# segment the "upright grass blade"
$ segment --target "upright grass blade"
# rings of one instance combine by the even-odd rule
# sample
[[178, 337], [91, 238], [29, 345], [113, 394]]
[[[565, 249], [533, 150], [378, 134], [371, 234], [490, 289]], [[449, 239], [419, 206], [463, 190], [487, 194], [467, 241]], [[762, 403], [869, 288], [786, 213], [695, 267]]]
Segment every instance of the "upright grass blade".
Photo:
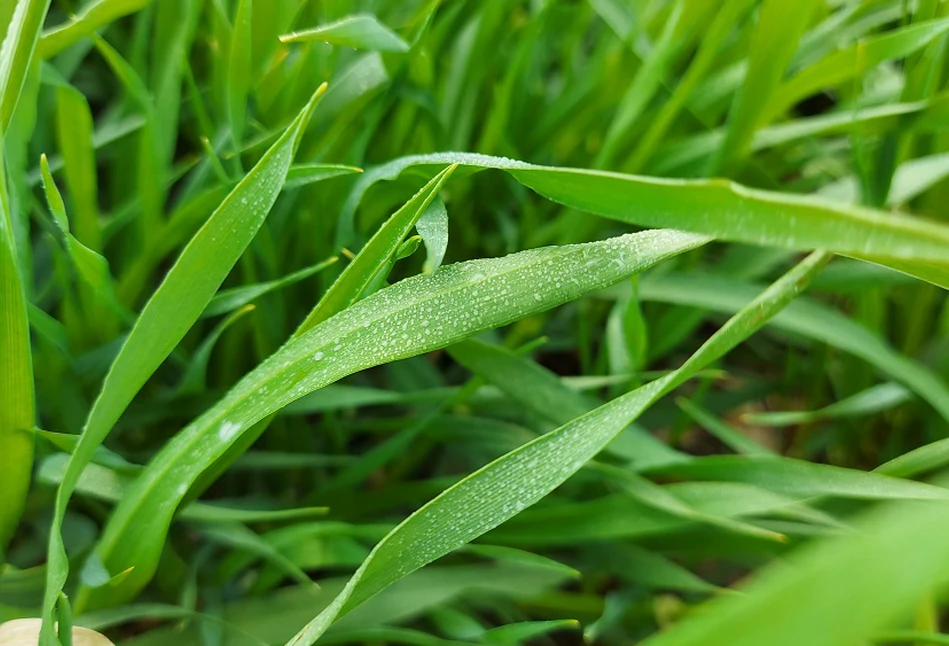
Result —
[[80, 441], [72, 456], [57, 494], [48, 554], [48, 576], [43, 609], [44, 629], [41, 646], [54, 646], [57, 642], [53, 629], [54, 610], [68, 573], [68, 564], [61, 536], [61, 523], [71, 494], [83, 469], [136, 394], [199, 317], [260, 227], [280, 192], [300, 139], [312, 112], [326, 88], [325, 83], [314, 94], [303, 110], [257, 164], [225, 199], [187, 246], [143, 310], [110, 369], [89, 415]]
[[314, 643], [336, 620], [399, 579], [478, 537], [544, 497], [578, 470], [645, 409], [749, 336], [796, 296], [830, 258], [825, 252], [815, 252], [769, 288], [727, 323], [676, 371], [610, 402], [496, 460], [453, 486], [406, 519], [376, 546], [334, 601], [288, 642], [286, 646], [307, 646]]
[[379, 229], [322, 298], [299, 327], [297, 334], [301, 334], [346, 308], [360, 297], [397, 251], [405, 237], [418, 222], [437, 196], [439, 190], [458, 166], [451, 165], [441, 171]]
[[51, 0], [14, 0], [15, 8], [0, 50], [0, 134], [7, 132], [15, 108], [19, 99], [36, 46]]
[[744, 158], [755, 131], [763, 122], [764, 110], [780, 81], [818, 3], [812, 0], [790, 3], [780, 0], [765, 0], [762, 5], [749, 53], [749, 62], [744, 82], [737, 94], [728, 118], [728, 129], [725, 139], [715, 156], [711, 158], [707, 175], [730, 174], [737, 163]]
[[[3, 552], [17, 527], [29, 486], [33, 460], [33, 440], [31, 431], [34, 423], [34, 394], [30, 338], [25, 290], [15, 244], [12, 218], [6, 186], [2, 152], [0, 152], [0, 562], [3, 562]], [[2, 151], [2, 137], [0, 137], [0, 151]]]
[[840, 204], [811, 197], [753, 189], [723, 180], [671, 180], [580, 169], [539, 166], [513, 160], [470, 153], [439, 153], [400, 158], [360, 175], [340, 215], [339, 236], [344, 241], [351, 237], [355, 210], [365, 192], [379, 180], [396, 178], [404, 169], [418, 165], [455, 163], [476, 169], [492, 168], [504, 170], [539, 194], [570, 207], [641, 226], [679, 228], [733, 242], [798, 250], [822, 249], [878, 263], [949, 288], [949, 226], [933, 221]]
[[76, 607], [96, 606], [129, 598], [152, 578], [173, 512], [202, 473], [213, 466], [241, 436], [259, 422], [295, 400], [358, 370], [437, 349], [489, 328], [496, 327], [574, 299], [706, 242], [705, 238], [674, 231], [648, 231], [594, 243], [531, 250], [496, 259], [477, 260], [445, 267], [434, 273], [407, 279], [368, 297], [295, 338], [240, 381], [226, 396], [172, 439], [152, 461], [114, 511], [104, 531], [96, 552], [111, 573], [134, 568], [117, 587], [82, 592]]

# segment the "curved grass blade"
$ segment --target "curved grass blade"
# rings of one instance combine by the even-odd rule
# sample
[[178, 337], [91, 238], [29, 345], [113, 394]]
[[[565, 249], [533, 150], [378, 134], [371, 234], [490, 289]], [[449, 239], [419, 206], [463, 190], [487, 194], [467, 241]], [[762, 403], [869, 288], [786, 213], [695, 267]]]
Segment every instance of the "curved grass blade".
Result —
[[201, 474], [215, 464], [244, 433], [297, 398], [362, 369], [437, 349], [476, 333], [545, 310], [611, 284], [677, 254], [704, 244], [705, 238], [674, 231], [648, 231], [594, 243], [531, 250], [496, 259], [477, 260], [445, 267], [432, 274], [413, 277], [373, 294], [294, 339], [240, 381], [223, 399], [184, 429], [158, 453], [110, 517], [96, 552], [111, 572], [135, 567], [119, 587], [81, 593], [77, 608], [128, 599], [152, 577], [174, 511]]
[[339, 618], [395, 581], [480, 536], [544, 497], [579, 469], [650, 405], [749, 336], [796, 296], [829, 259], [826, 253], [814, 253], [771, 286], [755, 301], [730, 320], [676, 371], [612, 401], [577, 419], [510, 452], [454, 485], [410, 516], [379, 542], [337, 598], [288, 642], [286, 646], [310, 646]]
[[81, 10], [68, 21], [44, 32], [39, 42], [38, 51], [40, 57], [45, 60], [51, 58], [83, 37], [89, 35], [119, 18], [137, 12], [151, 2], [151, 0], [96, 0], [90, 3], [85, 4]]
[[[539, 194], [569, 207], [640, 226], [678, 228], [733, 242], [797, 250], [822, 249], [897, 268], [904, 272], [930, 281], [935, 268], [949, 276], [949, 227], [933, 221], [830, 202], [816, 198], [754, 189], [723, 180], [686, 180], [664, 179], [580, 169], [537, 166], [505, 158], [469, 153], [439, 153], [404, 157], [372, 169], [359, 176], [340, 214], [339, 239], [344, 243], [352, 237], [354, 212], [366, 191], [377, 181], [396, 178], [405, 169], [416, 165], [457, 164], [478, 169], [502, 169]], [[949, 280], [936, 283], [949, 288]]]
[[324, 261], [297, 271], [275, 280], [218, 291], [202, 314], [202, 317], [210, 317], [232, 312], [271, 292], [290, 286], [321, 271], [337, 262], [338, 258], [334, 256]]
[[860, 531], [809, 545], [785, 561], [758, 574], [740, 595], [724, 597], [705, 604], [675, 626], [644, 641], [642, 646], [705, 646], [709, 644], [728, 644], [732, 646], [799, 646], [835, 646], [861, 643], [880, 630], [903, 618], [934, 587], [949, 578], [949, 563], [945, 558], [945, 536], [949, 529], [949, 505], [944, 501], [893, 503], [866, 517], [856, 528]]
[[910, 400], [912, 395], [904, 386], [891, 382], [887, 382], [869, 388], [822, 408], [811, 411], [770, 411], [744, 414], [743, 419], [748, 423], [761, 426], [787, 426], [810, 423], [820, 420], [864, 416], [884, 411]]
[[7, 27], [5, 36], [0, 47], [0, 136], [7, 131], [26, 79], [27, 74], [51, 0], [17, 0], [10, 23]]
[[325, 83], [313, 95], [309, 102], [285, 132], [226, 198], [190, 242], [144, 308], [111, 367], [87, 420], [80, 442], [72, 456], [62, 483], [58, 489], [48, 552], [48, 579], [43, 611], [44, 627], [41, 646], [55, 646], [56, 638], [52, 632], [54, 608], [67, 577], [68, 565], [61, 535], [61, 524], [69, 498], [85, 466], [138, 391], [196, 321], [260, 227], [280, 192], [298, 143], [313, 110], [326, 88]]
[[458, 166], [450, 165], [439, 173], [388, 220], [369, 241], [335, 282], [299, 327], [296, 334], [301, 334], [343, 310], [361, 296], [398, 251], [405, 237], [417, 223], [435, 198], [440, 189]]
[[717, 455], [698, 458], [689, 462], [647, 469], [646, 473], [651, 476], [695, 481], [738, 482], [750, 484], [789, 496], [803, 498], [821, 496], [876, 500], [894, 499], [911, 500], [949, 500], [949, 490], [929, 484], [895, 478], [881, 474], [774, 456], [751, 456]]
[[344, 18], [338, 21], [306, 30], [280, 36], [280, 41], [284, 43], [307, 42], [321, 42], [372, 51], [397, 52], [407, 52], [410, 47], [405, 41], [371, 14], [359, 14]]
[[338, 164], [300, 164], [292, 166], [288, 174], [284, 188], [287, 189], [306, 185], [339, 176], [363, 172], [362, 168]]

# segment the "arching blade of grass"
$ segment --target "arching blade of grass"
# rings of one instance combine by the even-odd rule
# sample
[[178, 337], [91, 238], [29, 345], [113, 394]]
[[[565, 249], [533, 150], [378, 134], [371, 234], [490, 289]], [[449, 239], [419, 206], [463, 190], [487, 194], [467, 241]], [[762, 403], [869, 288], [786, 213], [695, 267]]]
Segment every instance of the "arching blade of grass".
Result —
[[830, 419], [864, 416], [884, 411], [910, 400], [912, 395], [904, 386], [891, 382], [886, 382], [867, 389], [817, 410], [800, 410], [755, 412], [744, 415], [743, 420], [750, 424], [764, 426], [789, 426]]
[[379, 543], [336, 599], [293, 638], [286, 646], [307, 646], [313, 643], [339, 618], [397, 580], [487, 532], [548, 494], [578, 470], [645, 409], [749, 336], [794, 298], [827, 261], [828, 254], [815, 253], [784, 276], [728, 322], [676, 371], [610, 402], [494, 461], [450, 488], [409, 517]]
[[648, 469], [647, 474], [662, 477], [692, 481], [741, 482], [751, 484], [788, 496], [802, 498], [825, 496], [860, 499], [949, 500], [949, 490], [929, 484], [895, 478], [884, 475], [781, 457], [763, 456], [714, 455], [700, 458], [684, 463]]
[[15, 8], [0, 49], [0, 134], [7, 131], [26, 78], [27, 73], [51, 0], [19, 0], [14, 3]]
[[44, 32], [40, 41], [38, 50], [40, 58], [45, 59], [51, 58], [83, 37], [89, 35], [119, 18], [138, 11], [151, 2], [151, 0], [94, 0], [85, 4], [81, 10], [67, 21]]
[[34, 423], [34, 394], [30, 337], [25, 290], [15, 243], [12, 216], [5, 181], [3, 157], [0, 150], [0, 563], [4, 562], [3, 553], [7, 544], [17, 527], [29, 486], [33, 460], [33, 439], [30, 430]]
[[579, 169], [538, 166], [503, 158], [469, 153], [440, 153], [399, 158], [360, 175], [340, 214], [339, 237], [342, 243], [352, 238], [352, 219], [364, 193], [377, 181], [394, 178], [411, 166], [453, 163], [477, 169], [491, 168], [504, 170], [541, 195], [569, 207], [641, 226], [677, 228], [707, 235], [728, 241], [799, 250], [823, 249], [900, 269], [904, 272], [949, 288], [949, 258], [949, 226], [932, 221], [830, 202], [814, 198], [754, 189], [723, 180], [670, 180]]
[[[394, 262], [394, 257], [405, 237], [437, 196], [438, 191], [454, 170], [454, 165], [442, 170], [386, 221], [360, 251], [322, 297], [295, 331], [292, 338], [296, 338], [344, 309], [359, 299], [382, 272]], [[190, 487], [189, 497], [198, 496], [265, 431], [270, 422], [269, 417], [261, 420], [230, 445], [225, 455], [218, 459], [215, 464], [201, 474], [194, 486]]]
[[906, 616], [926, 593], [949, 578], [949, 564], [945, 556], [945, 536], [949, 529], [949, 503], [938, 501], [894, 504], [878, 510], [858, 525], [858, 532], [805, 547], [791, 559], [761, 573], [743, 590], [744, 594], [717, 599], [697, 609], [679, 624], [643, 642], [644, 646], [704, 646], [710, 644], [728, 644], [732, 646], [799, 646], [833, 646], [862, 643], [877, 631]]
[[[204, 470], [211, 468], [246, 431], [298, 398], [359, 370], [440, 348], [473, 334], [545, 310], [611, 284], [681, 252], [700, 246], [707, 239], [674, 231], [648, 231], [594, 243], [531, 250], [496, 259], [477, 260], [445, 267], [434, 273], [407, 279], [367, 297], [292, 340], [233, 387], [226, 396], [165, 445], [119, 504], [104, 531], [96, 552], [111, 572], [134, 568], [118, 587], [82, 593], [76, 607], [114, 603], [135, 594], [152, 576], [174, 511]], [[447, 169], [432, 182], [437, 182], [451, 169]]]
[[48, 578], [43, 611], [44, 627], [41, 646], [55, 646], [57, 639], [53, 632], [54, 610], [68, 573], [68, 564], [61, 536], [61, 523], [70, 496], [85, 466], [138, 391], [179, 342], [200, 315], [261, 226], [281, 189], [300, 138], [315, 106], [325, 90], [325, 83], [314, 94], [307, 105], [279, 139], [225, 199], [183, 251], [159, 287], [145, 306], [110, 369], [86, 422], [80, 442], [72, 456], [62, 483], [58, 489], [48, 552]]
[[321, 42], [372, 51], [401, 52], [408, 51], [409, 45], [399, 36], [386, 26], [379, 22], [375, 16], [368, 14], [359, 14], [344, 18], [336, 22], [280, 36], [280, 41], [285, 43], [306, 42]]

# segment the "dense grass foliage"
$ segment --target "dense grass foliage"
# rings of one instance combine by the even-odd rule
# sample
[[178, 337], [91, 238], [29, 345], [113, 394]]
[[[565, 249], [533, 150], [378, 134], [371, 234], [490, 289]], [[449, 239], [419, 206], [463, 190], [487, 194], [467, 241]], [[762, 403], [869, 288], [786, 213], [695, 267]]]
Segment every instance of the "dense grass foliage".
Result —
[[949, 643], [942, 619], [949, 595], [949, 299], [949, 1], [891, 0], [2, 0], [0, 69], [0, 622], [24, 617], [42, 646], [69, 644], [69, 627], [92, 629], [128, 645], [190, 644], [646, 644], [650, 646], [846, 646]]

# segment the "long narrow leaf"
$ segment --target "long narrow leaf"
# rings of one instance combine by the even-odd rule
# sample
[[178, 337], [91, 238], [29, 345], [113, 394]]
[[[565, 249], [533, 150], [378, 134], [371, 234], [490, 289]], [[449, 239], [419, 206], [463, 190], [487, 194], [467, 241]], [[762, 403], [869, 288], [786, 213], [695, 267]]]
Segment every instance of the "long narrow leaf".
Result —
[[115, 360], [87, 420], [80, 443], [73, 454], [57, 495], [48, 555], [48, 579], [44, 605], [42, 646], [55, 646], [56, 639], [52, 632], [53, 611], [69, 570], [61, 536], [61, 522], [70, 496], [85, 466], [138, 391], [157, 368], [162, 363], [201, 314], [261, 225], [280, 192], [301, 135], [315, 106], [325, 90], [325, 84], [315, 92], [307, 105], [279, 139], [225, 199], [187, 246], [145, 307]]
[[151, 578], [173, 514], [191, 485], [255, 424], [302, 396], [359, 370], [436, 349], [471, 335], [556, 306], [652, 266], [663, 259], [704, 244], [705, 238], [673, 231], [649, 231], [594, 243], [531, 250], [498, 259], [477, 260], [445, 267], [434, 273], [404, 280], [357, 303], [295, 338], [239, 382], [223, 399], [187, 427], [156, 456], [117, 507], [103, 533], [97, 553], [110, 571], [117, 572], [135, 567], [120, 585], [105, 591], [88, 592], [78, 600], [77, 606], [129, 598]]

